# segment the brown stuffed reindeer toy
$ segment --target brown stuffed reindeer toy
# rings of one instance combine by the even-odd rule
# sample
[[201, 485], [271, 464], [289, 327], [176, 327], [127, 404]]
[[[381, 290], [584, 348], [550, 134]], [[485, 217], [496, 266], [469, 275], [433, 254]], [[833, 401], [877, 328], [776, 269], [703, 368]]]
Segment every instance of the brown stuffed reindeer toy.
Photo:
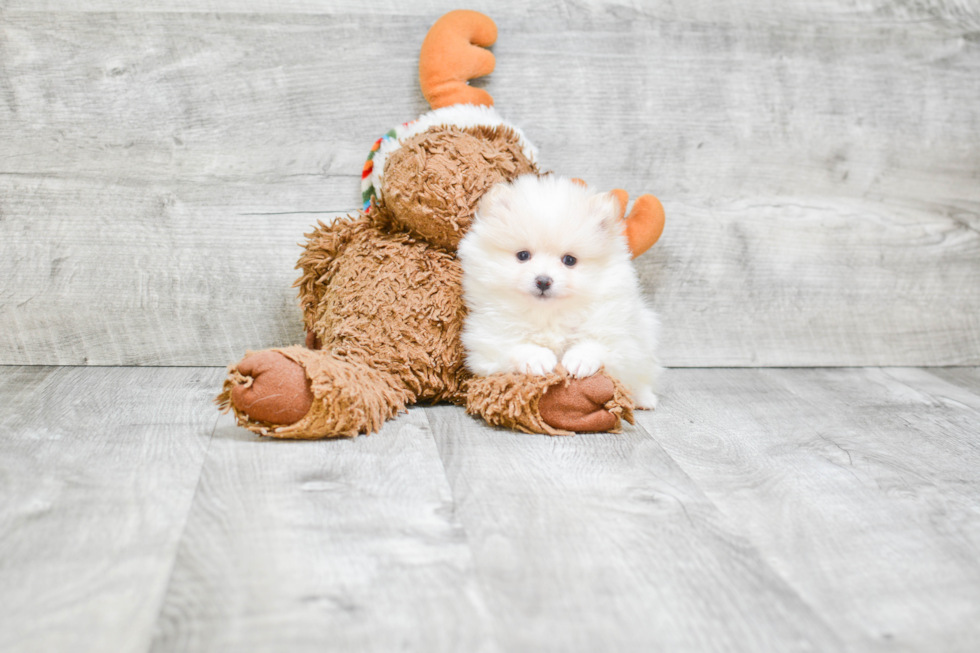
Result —
[[[496, 40], [496, 25], [487, 17], [474, 11], [454, 11], [438, 19], [422, 44], [419, 67], [422, 90], [433, 110], [410, 123], [397, 127], [376, 142], [363, 171], [363, 210], [355, 217], [319, 225], [308, 237], [297, 284], [307, 332], [306, 347], [295, 346], [250, 353], [230, 368], [218, 405], [233, 411], [240, 425], [257, 433], [278, 438], [350, 437], [374, 431], [412, 403], [448, 401], [466, 406], [468, 412], [481, 416], [491, 424], [551, 435], [619, 429], [622, 418], [632, 422], [632, 400], [617, 381], [602, 373], [583, 379], [571, 379], [560, 370], [543, 377], [509, 373], [477, 378], [466, 372], [460, 336], [465, 315], [456, 247], [470, 224], [480, 197], [495, 184], [526, 174], [540, 174], [535, 148], [519, 129], [505, 122], [495, 111], [489, 93], [466, 85], [466, 80], [492, 72], [495, 57], [485, 48]], [[635, 257], [651, 246], [663, 230], [664, 213], [655, 197], [643, 195], [622, 223]], [[624, 191], [615, 191], [624, 215], [628, 197]]]

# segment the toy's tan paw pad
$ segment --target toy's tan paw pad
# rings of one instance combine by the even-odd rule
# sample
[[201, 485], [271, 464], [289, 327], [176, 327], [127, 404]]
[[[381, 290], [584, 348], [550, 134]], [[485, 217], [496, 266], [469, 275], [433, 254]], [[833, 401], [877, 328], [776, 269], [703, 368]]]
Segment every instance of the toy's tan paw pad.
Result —
[[285, 425], [296, 423], [308, 413], [313, 401], [313, 394], [304, 367], [275, 351], [263, 351], [247, 355], [237, 366], [237, 373], [232, 380], [236, 383], [231, 391], [231, 400], [236, 409], [253, 420], [272, 424]]
[[548, 389], [540, 400], [538, 408], [542, 417], [548, 425], [558, 429], [580, 432], [602, 432], [614, 429], [618, 424], [618, 418], [603, 407], [614, 398], [615, 388], [611, 380], [602, 374], [582, 379], [575, 379], [566, 384], [555, 385]]

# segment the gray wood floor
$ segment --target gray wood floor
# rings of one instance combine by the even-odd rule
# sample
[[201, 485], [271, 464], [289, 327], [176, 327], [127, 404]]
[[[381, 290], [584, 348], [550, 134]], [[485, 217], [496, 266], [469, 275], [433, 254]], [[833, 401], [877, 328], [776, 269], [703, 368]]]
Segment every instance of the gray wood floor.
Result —
[[210, 402], [224, 370], [209, 368], [82, 368], [4, 367], [0, 381], [0, 651], [613, 651], [976, 651], [980, 646], [980, 376], [978, 368], [726, 369], [669, 370], [660, 408], [620, 434], [551, 438], [491, 429], [451, 405], [413, 409], [375, 435], [350, 441], [282, 442], [259, 439], [218, 415]]

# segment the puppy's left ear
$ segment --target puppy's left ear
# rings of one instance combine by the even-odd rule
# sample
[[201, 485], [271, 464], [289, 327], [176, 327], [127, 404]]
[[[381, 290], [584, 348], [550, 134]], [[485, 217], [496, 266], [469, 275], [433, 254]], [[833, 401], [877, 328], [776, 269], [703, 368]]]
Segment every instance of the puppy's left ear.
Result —
[[[657, 198], [648, 194], [642, 195], [634, 202], [632, 210], [626, 215], [629, 196], [625, 190], [617, 189], [605, 194], [594, 196], [593, 201], [597, 203], [597, 211], [599, 206], [605, 207], [605, 198], [612, 198], [615, 208], [614, 230], [622, 232], [626, 236], [632, 257], [636, 258], [658, 241], [663, 231], [665, 219], [663, 206]], [[606, 214], [602, 214], [602, 225], [606, 227]]]
[[622, 232], [621, 222], [624, 211], [620, 207], [620, 203], [616, 195], [616, 191], [593, 195], [589, 200], [591, 213], [599, 222], [600, 229], [605, 232], [618, 234]]

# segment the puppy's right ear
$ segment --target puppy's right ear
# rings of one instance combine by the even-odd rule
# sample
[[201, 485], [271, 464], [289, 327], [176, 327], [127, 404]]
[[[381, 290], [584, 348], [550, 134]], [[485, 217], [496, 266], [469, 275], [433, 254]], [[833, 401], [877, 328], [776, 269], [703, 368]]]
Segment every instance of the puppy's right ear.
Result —
[[495, 210], [501, 210], [508, 211], [512, 208], [513, 188], [509, 182], [499, 182], [490, 188], [481, 198], [478, 205], [478, 212], [483, 213]]

